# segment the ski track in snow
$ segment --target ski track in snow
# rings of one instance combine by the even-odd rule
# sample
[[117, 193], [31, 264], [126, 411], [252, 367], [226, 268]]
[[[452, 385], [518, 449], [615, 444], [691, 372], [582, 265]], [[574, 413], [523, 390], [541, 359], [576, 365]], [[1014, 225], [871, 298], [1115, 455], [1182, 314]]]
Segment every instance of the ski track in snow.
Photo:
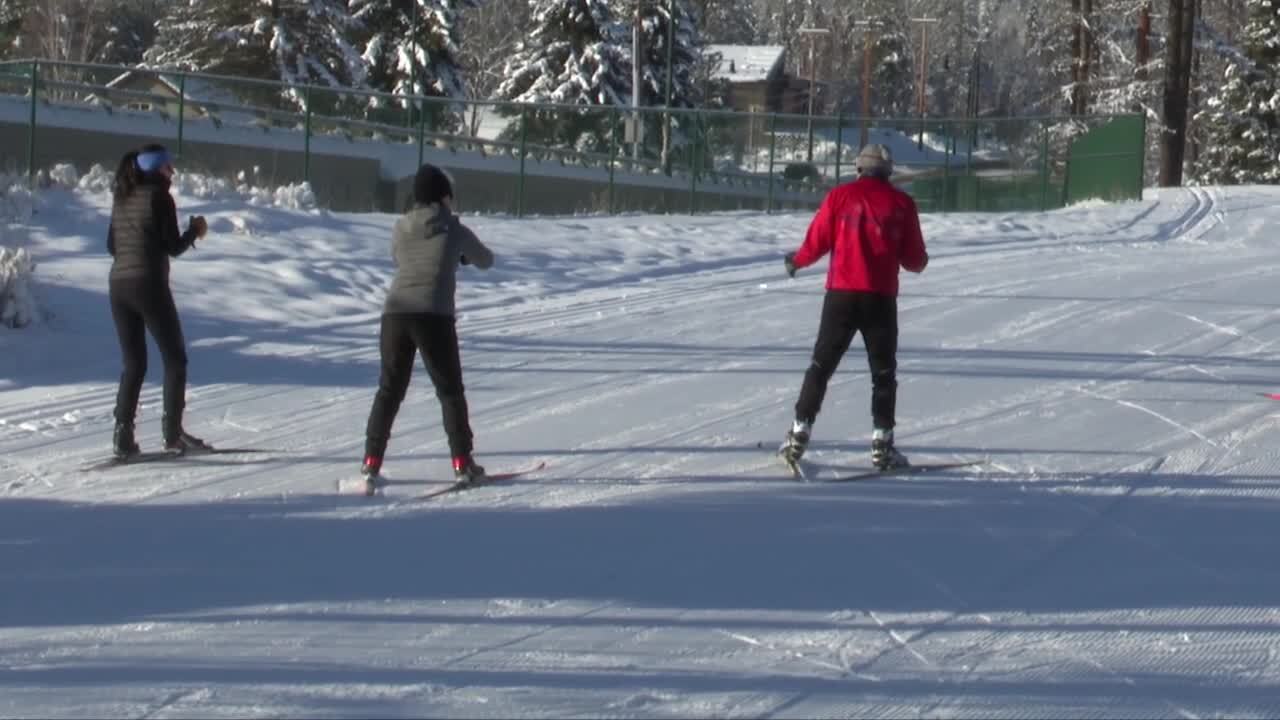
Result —
[[[203, 212], [218, 229], [252, 224], [253, 232], [211, 238], [174, 265], [174, 283], [192, 357], [187, 426], [219, 445], [272, 448], [274, 454], [204, 457], [82, 474], [79, 467], [107, 454], [118, 362], [112, 329], [102, 316], [105, 264], [84, 218], [104, 218], [104, 196], [63, 192], [70, 215], [43, 212], [29, 231], [58, 323], [0, 337], [0, 399], [0, 579], [17, 591], [0, 597], [0, 716], [830, 717], [1273, 716], [1280, 711], [1280, 583], [1271, 571], [1280, 458], [1271, 441], [1280, 413], [1256, 393], [1277, 390], [1271, 349], [1280, 338], [1272, 268], [1280, 246], [1254, 218], [1276, 202], [1269, 189], [1155, 191], [1144, 202], [1028, 214], [927, 216], [930, 269], [902, 280], [898, 418], [900, 444], [913, 458], [988, 460], [979, 469], [828, 485], [788, 482], [773, 452], [787, 426], [816, 331], [825, 262], [788, 281], [780, 257], [801, 239], [808, 216], [739, 213], [711, 216], [469, 220], [499, 254], [492, 274], [462, 273], [458, 325], [479, 460], [495, 472], [546, 461], [541, 472], [421, 503], [412, 498], [424, 485], [448, 480], [448, 455], [430, 382], [417, 370], [387, 456], [388, 498], [339, 497], [334, 483], [357, 470], [377, 375], [376, 318], [391, 266], [384, 253], [392, 216], [299, 213], [179, 197], [180, 212]], [[829, 386], [809, 455], [825, 467], [865, 465], [869, 376], [858, 340]], [[144, 446], [158, 443], [159, 361], [154, 351], [138, 424]]]

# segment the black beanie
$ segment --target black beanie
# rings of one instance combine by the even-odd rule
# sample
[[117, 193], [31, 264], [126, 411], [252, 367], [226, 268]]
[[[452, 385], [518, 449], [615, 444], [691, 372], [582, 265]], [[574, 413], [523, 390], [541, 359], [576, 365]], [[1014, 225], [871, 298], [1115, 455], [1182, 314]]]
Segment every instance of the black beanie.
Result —
[[414, 198], [417, 203], [425, 205], [440, 202], [443, 197], [454, 195], [452, 183], [448, 175], [441, 169], [431, 164], [423, 164], [417, 172], [414, 183]]

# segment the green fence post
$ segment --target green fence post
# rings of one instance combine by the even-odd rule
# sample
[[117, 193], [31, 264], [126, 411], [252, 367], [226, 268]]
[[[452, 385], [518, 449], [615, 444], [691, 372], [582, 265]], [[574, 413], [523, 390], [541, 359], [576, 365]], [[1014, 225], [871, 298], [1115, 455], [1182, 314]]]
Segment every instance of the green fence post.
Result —
[[690, 214], [696, 214], [697, 206], [697, 178], [699, 166], [699, 144], [698, 139], [701, 126], [701, 119], [700, 115], [694, 115], [692, 122], [693, 127], [691, 135], [690, 182]]
[[970, 120], [968, 130], [966, 134], [967, 143], [966, 152], [966, 161], [965, 168], [971, 172], [972, 166], [972, 157], [977, 135], [977, 124], [976, 120]]
[[948, 134], [949, 140], [946, 144], [944, 152], [944, 171], [942, 187], [943, 192], [942, 207], [944, 213], [952, 210], [950, 179], [950, 164], [952, 152], [954, 149], [954, 137], [950, 134], [954, 131], [949, 129]]
[[610, 215], [616, 214], [615, 195], [615, 179], [617, 155], [619, 144], [618, 140], [619, 120], [620, 120], [618, 106], [614, 105], [611, 111], [611, 122], [608, 182], [608, 211]]
[[177, 140], [177, 157], [181, 160], [183, 153], [185, 113], [185, 85], [186, 73], [179, 73], [178, 80], [178, 121]]
[[30, 104], [28, 136], [28, 174], [29, 188], [35, 189], [35, 167], [36, 127], [39, 61], [33, 60], [31, 66], [31, 100]]
[[524, 211], [524, 197], [526, 174], [527, 141], [528, 135], [528, 110], [527, 105], [521, 104], [520, 154], [517, 196], [517, 217], [522, 219]]
[[1049, 129], [1047, 124], [1042, 128], [1041, 149], [1041, 198], [1040, 209], [1042, 212], [1048, 210], [1047, 203], [1049, 184]]
[[1137, 169], [1138, 175], [1137, 198], [1140, 202], [1143, 198], [1145, 179], [1146, 144], [1147, 117], [1145, 112], [1140, 113], [1141, 125], [1141, 133], [1139, 139], [1139, 160]]
[[310, 184], [310, 163], [311, 159], [310, 154], [312, 127], [312, 86], [307, 84], [304, 97], [305, 106], [304, 111], [304, 166], [303, 170], [304, 182]]
[[774, 170], [776, 147], [776, 129], [777, 113], [770, 113], [769, 131], [770, 135], [768, 178], [768, 187], [766, 213], [770, 214], [773, 212], [774, 200]]
[[[423, 166], [424, 155], [425, 133], [425, 123], [426, 113], [422, 112], [417, 115], [417, 144], [418, 158], [417, 167]], [[413, 108], [413, 101], [411, 96], [410, 107]], [[410, 117], [412, 118], [413, 114], [411, 110]]]
[[842, 113], [837, 113], [836, 151], [834, 184], [838, 185], [840, 183], [842, 154], [843, 146], [843, 117]]

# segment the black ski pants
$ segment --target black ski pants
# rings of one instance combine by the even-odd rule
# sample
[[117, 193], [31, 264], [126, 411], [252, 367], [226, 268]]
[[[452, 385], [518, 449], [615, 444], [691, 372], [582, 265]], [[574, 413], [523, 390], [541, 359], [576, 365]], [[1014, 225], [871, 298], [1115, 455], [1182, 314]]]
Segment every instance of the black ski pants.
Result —
[[871, 409], [875, 428], [889, 430], [895, 426], [896, 383], [896, 358], [898, 331], [896, 297], [863, 292], [829, 291], [825, 296], [820, 325], [812, 356], [795, 409], [796, 418], [812, 423], [820, 412], [829, 381], [856, 334], [861, 332], [866, 351], [872, 380]]
[[456, 322], [453, 316], [430, 313], [388, 313], [382, 315], [380, 334], [381, 370], [379, 384], [368, 420], [366, 434], [366, 456], [383, 457], [395, 418], [408, 390], [416, 353], [420, 352], [442, 408], [443, 424], [453, 458], [469, 456], [472, 450], [472, 436], [464, 390], [461, 362], [456, 332]]
[[163, 431], [166, 439], [174, 437], [181, 429], [184, 409], [188, 359], [181, 324], [172, 294], [167, 284], [150, 279], [112, 279], [109, 283], [110, 306], [122, 353], [123, 365], [114, 413], [117, 423], [134, 424], [140, 393], [147, 370], [148, 359], [146, 332], [150, 332], [161, 354], [164, 367], [163, 406]]

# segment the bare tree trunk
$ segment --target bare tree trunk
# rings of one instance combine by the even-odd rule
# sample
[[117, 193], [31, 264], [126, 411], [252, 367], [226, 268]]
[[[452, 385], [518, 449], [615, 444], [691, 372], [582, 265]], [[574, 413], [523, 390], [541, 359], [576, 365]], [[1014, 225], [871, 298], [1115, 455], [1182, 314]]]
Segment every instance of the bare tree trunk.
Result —
[[1148, 65], [1150, 61], [1150, 44], [1149, 40], [1151, 28], [1151, 18], [1150, 13], [1151, 9], [1150, 0], [1148, 0], [1141, 8], [1139, 16], [1136, 44], [1136, 78], [1143, 81], [1148, 79]]
[[1081, 20], [1081, 0], [1071, 0], [1072, 20], [1073, 26], [1071, 48], [1072, 57], [1071, 68], [1071, 114], [1081, 114], [1084, 103], [1083, 98], [1083, 26]]
[[1169, 0], [1168, 41], [1164, 85], [1163, 110], [1165, 129], [1161, 137], [1161, 151], [1159, 183], [1162, 187], [1181, 186], [1183, 178], [1183, 168], [1186, 146], [1188, 102], [1193, 44], [1196, 0]]
[[1080, 81], [1079, 108], [1075, 114], [1082, 115], [1087, 114], [1089, 110], [1092, 68], [1097, 54], [1096, 42], [1093, 25], [1093, 0], [1083, 0], [1082, 33], [1081, 74]]
[[1193, 52], [1191, 66], [1188, 78], [1188, 83], [1190, 90], [1190, 105], [1187, 134], [1190, 144], [1191, 166], [1195, 167], [1198, 161], [1200, 153], [1200, 143], [1194, 116], [1199, 112], [1202, 102], [1198, 81], [1200, 77], [1201, 67], [1201, 51], [1194, 46], [1195, 29], [1201, 23], [1203, 16], [1204, 0], [1197, 2], [1194, 14], [1195, 20], [1191, 31]]

